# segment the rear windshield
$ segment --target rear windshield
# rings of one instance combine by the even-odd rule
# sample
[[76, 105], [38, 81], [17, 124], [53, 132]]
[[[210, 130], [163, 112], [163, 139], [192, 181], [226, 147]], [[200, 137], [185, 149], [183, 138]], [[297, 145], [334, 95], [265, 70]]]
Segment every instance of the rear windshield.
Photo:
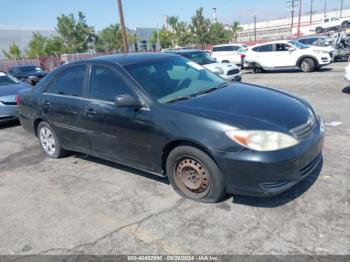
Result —
[[0, 86], [3, 85], [13, 84], [17, 84], [21, 82], [13, 76], [9, 74], [3, 73], [5, 72], [0, 72]]

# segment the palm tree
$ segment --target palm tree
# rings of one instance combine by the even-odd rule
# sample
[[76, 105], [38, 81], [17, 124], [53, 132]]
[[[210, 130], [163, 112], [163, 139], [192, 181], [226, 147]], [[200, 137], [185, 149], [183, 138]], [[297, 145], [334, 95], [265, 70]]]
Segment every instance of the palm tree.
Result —
[[232, 33], [232, 40], [233, 42], [237, 42], [237, 38], [238, 32], [242, 30], [243, 28], [241, 27], [239, 22], [235, 21], [234, 22], [231, 27]]
[[172, 43], [173, 46], [175, 46], [176, 39], [176, 35], [178, 22], [178, 16], [171, 16], [168, 18], [168, 22], [171, 28], [173, 36]]

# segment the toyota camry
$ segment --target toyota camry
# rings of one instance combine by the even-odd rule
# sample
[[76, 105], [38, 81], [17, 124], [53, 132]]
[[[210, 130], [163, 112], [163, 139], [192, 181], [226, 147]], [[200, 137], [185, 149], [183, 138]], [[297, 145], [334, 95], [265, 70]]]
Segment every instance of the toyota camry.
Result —
[[304, 100], [293, 95], [266, 87], [236, 82], [228, 84], [221, 78], [199, 65], [178, 55], [164, 53], [160, 54], [129, 54], [103, 57], [71, 63], [60, 67], [48, 75], [33, 89], [20, 91], [17, 99], [20, 110], [19, 117], [23, 127], [37, 136], [43, 150], [49, 158], [60, 158], [70, 151], [78, 151], [162, 176], [167, 176], [174, 189], [182, 196], [203, 202], [218, 202], [228, 193], [259, 196], [275, 195], [285, 191], [310, 175], [322, 163], [322, 151], [324, 136], [324, 125], [312, 106]]

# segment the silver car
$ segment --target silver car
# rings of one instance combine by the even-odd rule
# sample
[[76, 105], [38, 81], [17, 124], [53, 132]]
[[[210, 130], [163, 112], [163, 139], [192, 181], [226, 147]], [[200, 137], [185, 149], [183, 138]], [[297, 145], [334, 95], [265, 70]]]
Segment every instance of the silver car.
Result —
[[23, 89], [30, 88], [30, 86], [20, 81], [13, 76], [4, 72], [0, 71], [0, 123], [9, 121], [14, 120], [18, 118], [17, 114], [18, 110], [16, 99], [17, 92]]

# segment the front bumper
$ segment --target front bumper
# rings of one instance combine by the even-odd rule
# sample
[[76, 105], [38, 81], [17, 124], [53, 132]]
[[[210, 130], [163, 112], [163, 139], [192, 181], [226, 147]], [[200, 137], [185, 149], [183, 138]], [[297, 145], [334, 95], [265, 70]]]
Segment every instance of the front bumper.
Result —
[[229, 193], [254, 196], [270, 196], [280, 194], [304, 179], [322, 165], [322, 151], [324, 139], [324, 133], [321, 128], [319, 123], [314, 129], [313, 133], [307, 139], [300, 142], [297, 146], [282, 150], [270, 152], [259, 152], [246, 149], [239, 152], [216, 152], [214, 157], [225, 177], [226, 190]]

